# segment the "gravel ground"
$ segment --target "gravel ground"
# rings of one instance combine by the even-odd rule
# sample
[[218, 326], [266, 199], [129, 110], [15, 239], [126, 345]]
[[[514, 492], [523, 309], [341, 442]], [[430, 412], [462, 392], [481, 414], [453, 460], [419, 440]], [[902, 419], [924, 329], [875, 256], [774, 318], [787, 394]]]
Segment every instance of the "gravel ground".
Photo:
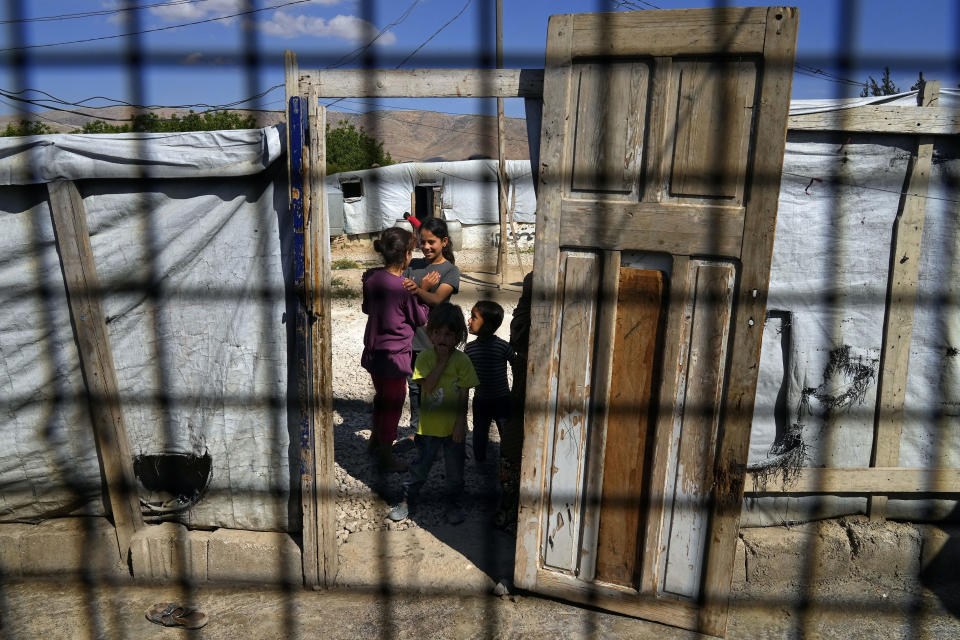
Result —
[[[375, 457], [366, 452], [371, 433], [373, 388], [370, 376], [359, 364], [366, 317], [361, 311], [360, 280], [364, 268], [338, 269], [333, 272], [336, 298], [332, 305], [336, 475], [338, 496], [337, 506], [338, 542], [345, 543], [351, 534], [363, 531], [398, 530], [443, 524], [443, 463], [436, 461], [421, 495], [422, 506], [414, 516], [398, 523], [386, 519], [390, 506], [400, 499], [404, 474], [380, 474]], [[466, 528], [473, 530], [479, 525], [490, 525], [497, 501], [497, 461], [499, 454], [499, 438], [496, 428], [491, 427], [487, 460], [479, 464], [474, 461], [470, 433], [467, 434], [467, 455], [463, 506], [467, 516]], [[513, 291], [500, 291], [483, 283], [494, 276], [469, 271], [471, 266], [480, 263], [488, 252], [480, 250], [458, 252], [457, 263], [464, 266], [460, 292], [450, 300], [468, 312], [476, 300], [486, 297], [495, 299], [506, 309], [504, 322], [497, 334], [506, 339], [509, 333], [509, 322], [519, 294]], [[351, 247], [335, 252], [333, 259], [355, 260], [365, 267], [377, 265], [377, 254], [361, 247]], [[400, 439], [415, 432], [409, 425], [409, 407], [405, 406], [400, 422]], [[410, 448], [396, 456], [410, 464], [417, 454]]]

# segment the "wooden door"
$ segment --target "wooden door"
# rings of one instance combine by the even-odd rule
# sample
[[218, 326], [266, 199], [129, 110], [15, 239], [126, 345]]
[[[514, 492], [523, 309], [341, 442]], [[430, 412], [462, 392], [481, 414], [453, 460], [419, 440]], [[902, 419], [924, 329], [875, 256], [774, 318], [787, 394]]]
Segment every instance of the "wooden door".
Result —
[[553, 16], [550, 21], [546, 56], [531, 337], [515, 582], [520, 587], [716, 635], [724, 635], [764, 317], [796, 41], [797, 11], [791, 8], [733, 8]]

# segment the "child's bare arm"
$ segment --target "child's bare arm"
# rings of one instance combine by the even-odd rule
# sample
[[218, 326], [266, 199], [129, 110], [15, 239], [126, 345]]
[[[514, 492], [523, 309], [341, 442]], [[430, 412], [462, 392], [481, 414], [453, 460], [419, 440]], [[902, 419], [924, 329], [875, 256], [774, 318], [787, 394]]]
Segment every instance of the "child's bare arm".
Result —
[[461, 443], [465, 441], [466, 429], [466, 424], [469, 390], [468, 388], [459, 389], [458, 407], [456, 423], [453, 430], [452, 437], [453, 442], [457, 443]]
[[446, 367], [450, 357], [450, 349], [443, 346], [435, 346], [434, 350], [436, 354], [436, 363], [434, 367], [427, 376], [422, 379], [419, 383], [424, 394], [429, 395], [435, 390]]

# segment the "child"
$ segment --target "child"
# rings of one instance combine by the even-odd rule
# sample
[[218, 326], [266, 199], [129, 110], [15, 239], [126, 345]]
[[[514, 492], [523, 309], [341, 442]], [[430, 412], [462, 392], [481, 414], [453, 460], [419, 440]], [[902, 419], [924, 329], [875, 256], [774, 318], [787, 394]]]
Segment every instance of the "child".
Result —
[[478, 337], [466, 346], [465, 351], [473, 365], [479, 380], [473, 399], [473, 447], [474, 459], [478, 462], [485, 461], [490, 422], [495, 422], [502, 441], [510, 414], [510, 390], [506, 371], [508, 361], [512, 366], [513, 350], [509, 343], [494, 335], [503, 320], [504, 310], [498, 303], [488, 300], [481, 300], [473, 306], [468, 324], [469, 333]]
[[404, 471], [407, 467], [392, 457], [391, 446], [397, 435], [397, 428], [406, 393], [406, 379], [411, 373], [411, 343], [415, 329], [427, 321], [428, 307], [404, 287], [402, 273], [410, 263], [415, 240], [410, 232], [400, 228], [388, 228], [374, 243], [374, 249], [383, 256], [384, 267], [369, 270], [362, 275], [363, 289], [362, 311], [368, 315], [364, 338], [364, 348], [360, 363], [371, 375], [376, 393], [374, 401], [373, 426], [370, 448], [378, 451], [381, 469], [388, 472]]
[[426, 331], [433, 347], [419, 354], [414, 368], [413, 379], [422, 386], [422, 403], [417, 432], [418, 460], [410, 469], [409, 477], [404, 486], [404, 500], [389, 513], [390, 520], [398, 521], [404, 519], [415, 509], [420, 490], [427, 478], [438, 451], [443, 448], [448, 498], [446, 518], [452, 524], [463, 523], [464, 517], [459, 501], [463, 488], [464, 450], [468, 393], [479, 382], [469, 358], [456, 348], [465, 342], [467, 333], [462, 310], [456, 305], [441, 303], [432, 309], [429, 315]]
[[[460, 271], [455, 265], [455, 259], [445, 221], [432, 216], [420, 224], [419, 242], [424, 258], [413, 260], [405, 272], [404, 286], [422, 301], [432, 307], [447, 301], [459, 290]], [[420, 388], [412, 380], [409, 387], [410, 403], [410, 427], [415, 428], [419, 422]], [[415, 333], [412, 347], [414, 360], [421, 351], [432, 348], [425, 331], [421, 328]]]

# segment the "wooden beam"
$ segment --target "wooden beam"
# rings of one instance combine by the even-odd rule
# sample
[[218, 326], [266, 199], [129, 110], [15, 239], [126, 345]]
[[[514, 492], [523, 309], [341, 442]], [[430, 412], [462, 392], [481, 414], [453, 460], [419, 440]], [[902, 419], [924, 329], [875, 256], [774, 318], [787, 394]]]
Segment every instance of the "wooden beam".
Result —
[[[299, 69], [295, 53], [287, 49], [284, 54], [285, 90], [284, 113], [288, 113], [291, 98], [300, 95], [299, 84]], [[286, 135], [287, 163], [287, 172], [288, 178], [290, 177], [291, 166], [289, 148], [290, 150], [290, 134], [289, 117], [288, 120], [285, 135]], [[289, 179], [288, 180], [288, 198], [292, 195], [290, 191], [291, 187]]]
[[789, 116], [787, 128], [791, 131], [836, 131], [858, 133], [910, 134], [917, 135], [955, 135], [960, 133], [960, 110], [946, 107], [930, 107], [875, 105], [867, 105], [840, 110]]
[[[925, 136], [918, 139], [916, 152], [900, 203], [900, 209], [895, 219], [888, 280], [887, 305], [883, 333], [874, 439], [870, 466], [891, 467], [899, 463], [900, 442], [902, 429], [914, 316], [917, 293], [919, 264], [921, 256], [926, 201], [934, 144], [933, 138]], [[886, 497], [874, 496], [869, 500], [868, 511], [871, 519], [883, 519], [885, 515]]]
[[699, 9], [671, 10], [630, 14], [619, 14], [615, 24], [603, 13], [573, 14], [573, 56], [664, 56], [706, 54], [715, 54], [720, 50], [729, 54], [760, 54], [762, 49], [766, 24], [766, 7], [739, 8], [714, 8], [709, 14]]
[[[552, 381], [558, 364], [555, 358], [542, 356], [552, 353], [559, 319], [559, 302], [554, 294], [558, 290], [560, 266], [559, 234], [560, 230], [560, 188], [569, 178], [562, 166], [563, 140], [567, 122], [565, 116], [566, 106], [561, 99], [544, 105], [542, 117], [542, 140], [533, 278], [529, 353], [538, 355], [528, 360], [524, 426], [523, 459], [520, 484], [520, 503], [517, 528], [514, 582], [518, 587], [531, 590], [536, 588], [542, 559], [540, 553], [543, 524], [540, 518], [545, 500], [545, 474], [537, 475], [537, 468], [547, 469], [546, 459], [549, 449], [547, 441], [551, 417], [555, 411], [556, 401], [551, 392]], [[551, 95], [566, 96], [565, 87], [570, 80], [571, 16], [553, 16], [549, 19], [546, 58], [548, 66], [543, 82]]]
[[[498, 284], [501, 289], [505, 281], [507, 246], [507, 206], [509, 186], [505, 166], [505, 134], [504, 103], [502, 97], [497, 97], [498, 169], [498, 213], [500, 233], [500, 241], [498, 246], [497, 263]], [[502, 19], [503, 13], [502, 0], [496, 0], [496, 66], [498, 71], [503, 68], [503, 34]]]
[[[340, 70], [306, 70], [297, 73], [297, 78], [317, 85], [319, 98], [401, 97], [480, 97], [542, 99], [544, 69], [462, 69], [364, 70], [344, 69]], [[945, 135], [960, 135], [960, 110], [936, 106], [936, 101], [931, 99], [932, 106], [926, 107], [883, 105], [866, 105], [825, 112], [790, 115], [787, 128], [791, 131], [836, 131], [858, 133]], [[287, 70], [287, 102], [292, 94], [289, 87], [298, 85]], [[296, 58], [292, 52], [287, 52], [296, 70]]]
[[110, 509], [114, 520], [120, 557], [125, 560], [132, 535], [144, 526], [139, 503], [131, 453], [120, 402], [113, 357], [102, 308], [100, 287], [92, 251], [84, 206], [75, 184], [70, 181], [55, 181], [48, 183], [49, 204], [75, 332], [81, 367], [85, 382], [101, 471], [106, 483]]
[[804, 468], [784, 479], [779, 473], [767, 479], [755, 472], [748, 473], [745, 488], [745, 493], [782, 494], [813, 493], [834, 494], [850, 493], [855, 494], [920, 493], [960, 493], [960, 469], [936, 469], [893, 467], [858, 467], [854, 468]]
[[735, 259], [740, 258], [745, 211], [743, 207], [692, 207], [667, 203], [636, 203], [607, 201], [567, 200], [561, 204], [560, 246], [574, 245], [609, 250], [621, 250], [626, 249], [671, 252], [730, 257]]
[[342, 69], [338, 70], [314, 70], [301, 72], [300, 77], [317, 86], [319, 98], [418, 97], [469, 97], [522, 98], [542, 96], [544, 69], [422, 69], [400, 70], [376, 69]]
[[772, 258], [774, 235], [787, 128], [784, 116], [789, 108], [799, 17], [797, 9], [789, 7], [769, 7], [767, 13], [762, 77], [755, 115], [755, 133], [757, 144], [753, 161], [755, 174], [759, 179], [752, 187], [753, 192], [746, 209], [736, 312], [729, 349], [732, 356], [723, 413], [722, 439], [718, 446], [713, 505], [703, 593], [705, 600], [701, 618], [701, 630], [721, 637], [725, 633], [728, 613], [727, 604], [735, 558], [735, 540], [738, 534], [743, 495], [744, 471], [747, 462]]
[[316, 504], [318, 580], [320, 586], [332, 586], [337, 575], [336, 491], [334, 453], [332, 368], [332, 351], [330, 289], [331, 276], [330, 233], [325, 191], [325, 137], [326, 109], [320, 106], [316, 88], [311, 85], [308, 90], [309, 155], [309, 181], [307, 187], [309, 211], [307, 222], [306, 240], [309, 248], [306, 265], [308, 305], [311, 321], [311, 332], [313, 375], [313, 395], [314, 475]]

